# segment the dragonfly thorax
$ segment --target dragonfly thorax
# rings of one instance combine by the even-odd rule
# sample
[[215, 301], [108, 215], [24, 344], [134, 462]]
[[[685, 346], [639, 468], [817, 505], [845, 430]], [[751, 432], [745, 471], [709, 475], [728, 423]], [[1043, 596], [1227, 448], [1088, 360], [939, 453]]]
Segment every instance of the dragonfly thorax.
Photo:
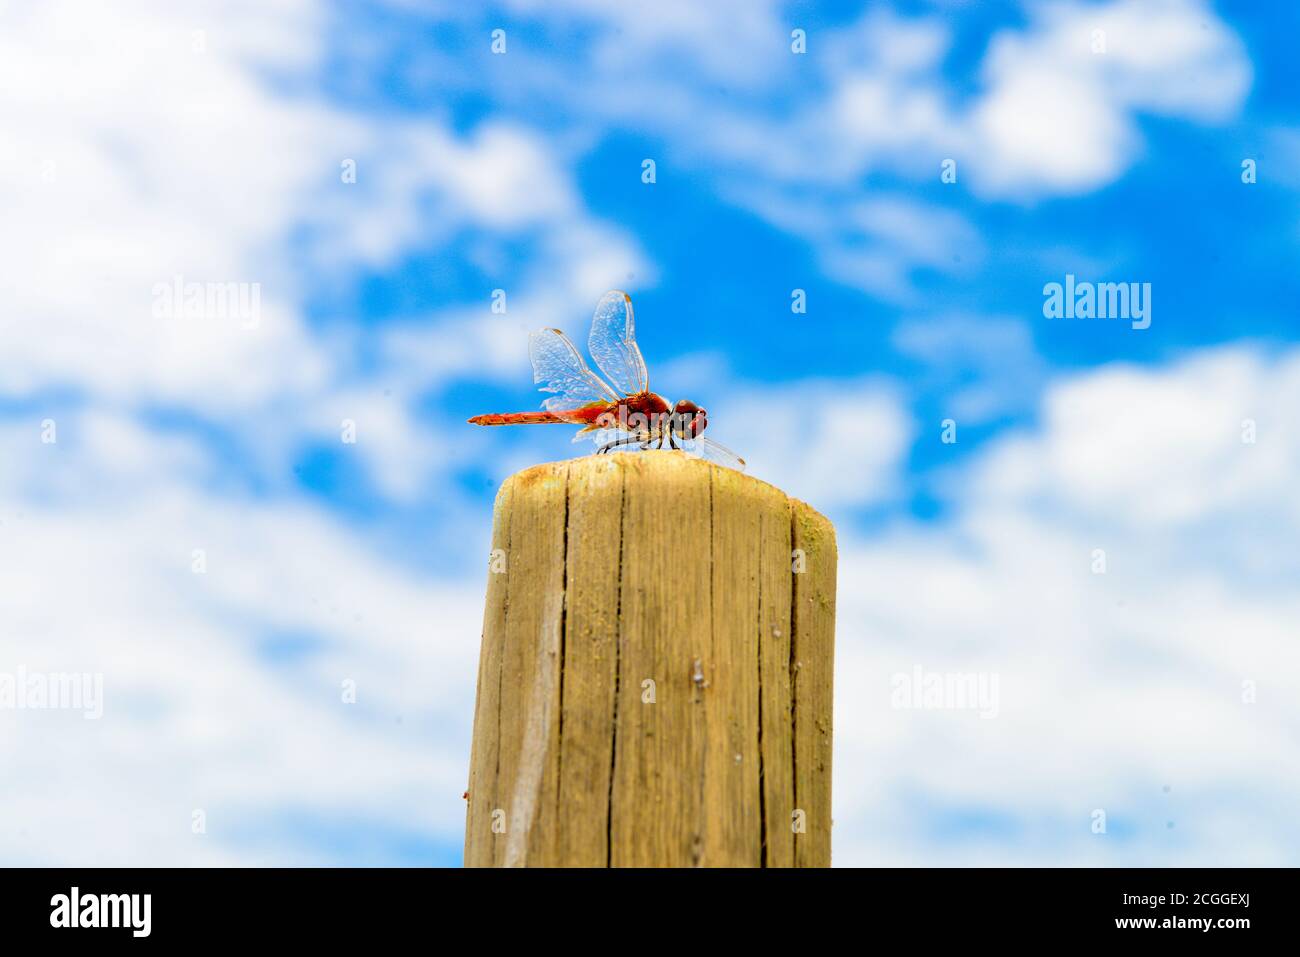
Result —
[[617, 402], [616, 408], [601, 413], [596, 420], [597, 426], [603, 428], [615, 428], [634, 434], [644, 434], [650, 437], [661, 436], [670, 433], [680, 438], [694, 438], [701, 434], [707, 425], [707, 412], [689, 400], [681, 400], [671, 407], [661, 396], [648, 392], [625, 397]]
[[599, 412], [595, 419], [595, 427], [602, 429], [615, 429], [634, 434], [657, 435], [665, 429], [665, 423], [672, 409], [661, 396], [647, 391], [626, 396]]

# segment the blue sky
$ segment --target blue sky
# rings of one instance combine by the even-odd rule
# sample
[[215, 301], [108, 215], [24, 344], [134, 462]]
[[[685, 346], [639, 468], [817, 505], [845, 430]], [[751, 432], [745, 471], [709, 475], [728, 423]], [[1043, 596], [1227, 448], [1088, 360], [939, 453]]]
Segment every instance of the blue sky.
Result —
[[[0, 58], [7, 65], [3, 328], [0, 333], [0, 565], [12, 586], [0, 598], [7, 645], [0, 669], [103, 674], [104, 717], [4, 709], [3, 759], [18, 775], [0, 798], [0, 860], [15, 863], [271, 863], [458, 864], [491, 498], [516, 468], [585, 452], [565, 429], [475, 430], [466, 416], [538, 407], [527, 358], [527, 331], [557, 325], [582, 342], [598, 295], [613, 287], [632, 294], [653, 389], [709, 407], [711, 435], [745, 455], [751, 470], [833, 518], [842, 548], [837, 663], [835, 853], [838, 864], [1295, 864], [1296, 737], [1300, 424], [1300, 126], [1294, 9], [1199, 2], [798, 4], [664, 2], [645, 15], [602, 0], [493, 4], [297, 3], [155, 3], [112, 15], [81, 2], [4, 13]], [[1077, 280], [1151, 284], [1151, 321], [1045, 318], [1043, 286]], [[899, 684], [919, 666], [927, 674], [997, 676], [997, 715], [899, 705]], [[257, 288], [257, 313], [160, 311], [158, 286], [181, 281]]]

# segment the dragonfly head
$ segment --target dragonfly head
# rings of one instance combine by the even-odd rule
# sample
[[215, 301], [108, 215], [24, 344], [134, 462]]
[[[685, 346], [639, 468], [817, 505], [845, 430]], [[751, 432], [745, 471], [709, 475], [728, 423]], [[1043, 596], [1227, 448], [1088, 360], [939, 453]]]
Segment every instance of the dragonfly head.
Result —
[[694, 403], [684, 399], [678, 401], [673, 408], [672, 419], [672, 427], [675, 434], [680, 437], [687, 438], [694, 438], [700, 435], [707, 426], [707, 412]]

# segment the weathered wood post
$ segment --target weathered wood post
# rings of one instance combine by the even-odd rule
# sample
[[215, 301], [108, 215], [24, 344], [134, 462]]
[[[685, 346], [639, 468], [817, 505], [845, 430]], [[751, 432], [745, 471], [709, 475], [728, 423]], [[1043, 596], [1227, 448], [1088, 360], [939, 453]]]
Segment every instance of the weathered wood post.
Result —
[[465, 857], [466, 866], [829, 866], [831, 853], [831, 742], [836, 547], [833, 526], [813, 509], [754, 478], [673, 451], [585, 457], [529, 468], [509, 478], [497, 496], [470, 766]]

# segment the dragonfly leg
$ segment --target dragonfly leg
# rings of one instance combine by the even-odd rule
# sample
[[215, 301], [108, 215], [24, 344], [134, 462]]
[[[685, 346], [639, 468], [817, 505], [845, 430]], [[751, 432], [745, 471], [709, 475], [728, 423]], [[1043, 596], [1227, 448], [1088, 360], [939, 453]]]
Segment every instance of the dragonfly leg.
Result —
[[605, 445], [598, 449], [596, 454], [604, 454], [615, 448], [639, 442], [642, 440], [638, 434], [633, 436], [620, 438]]

